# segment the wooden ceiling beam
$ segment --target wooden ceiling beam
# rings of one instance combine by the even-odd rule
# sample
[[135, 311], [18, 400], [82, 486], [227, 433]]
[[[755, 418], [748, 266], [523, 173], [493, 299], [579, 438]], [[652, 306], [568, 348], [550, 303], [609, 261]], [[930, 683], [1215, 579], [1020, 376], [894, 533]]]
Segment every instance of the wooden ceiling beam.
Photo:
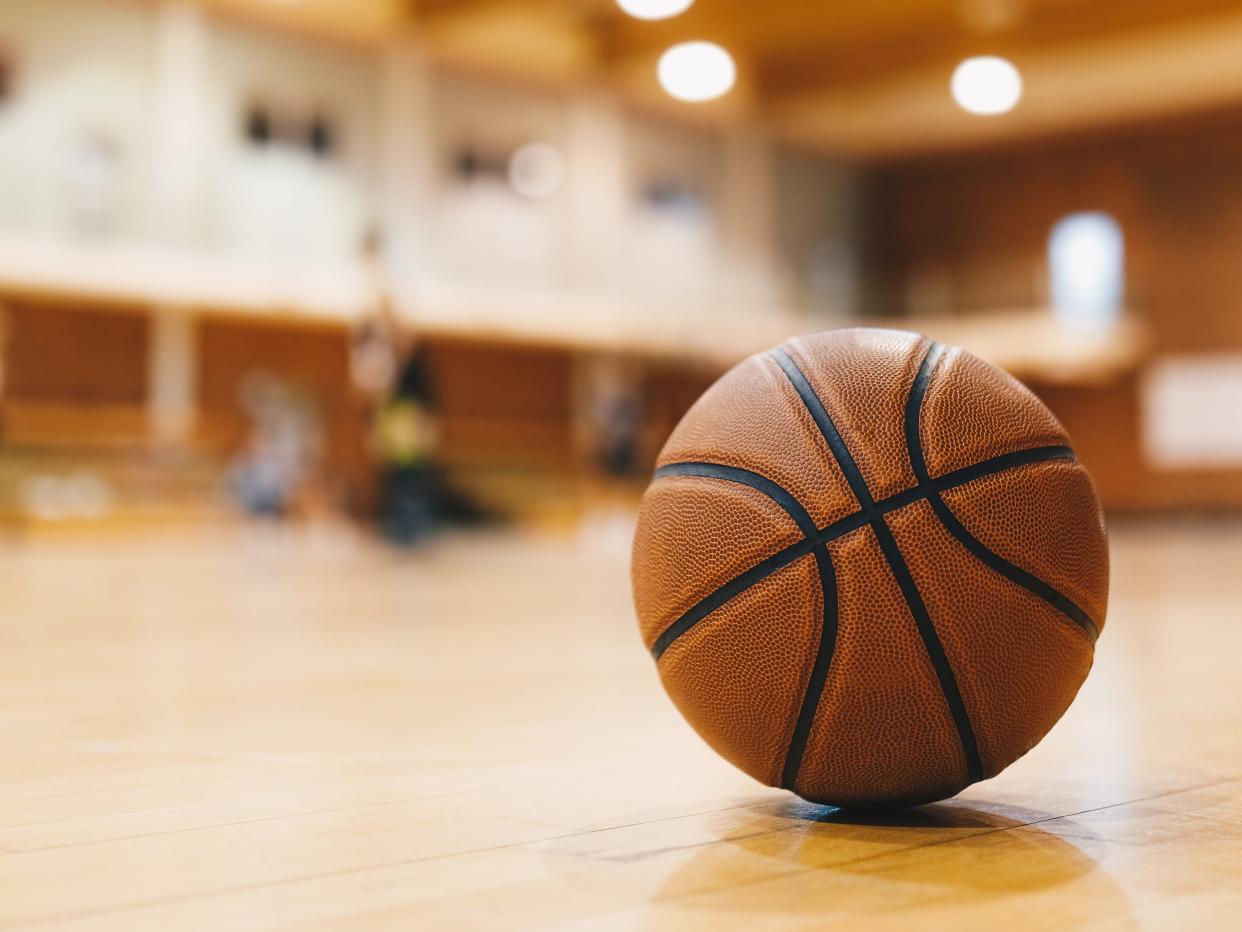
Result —
[[757, 90], [767, 99], [801, 96], [822, 89], [897, 80], [906, 75], [940, 71], [947, 77], [962, 58], [983, 54], [1001, 55], [1015, 60], [1064, 48], [1081, 48], [1083, 44], [1145, 33], [1189, 23], [1198, 24], [1239, 12], [1237, 0], [1097, 0], [1091, 4], [1068, 3], [1063, 0], [1028, 1], [1022, 17], [1003, 29], [983, 34], [968, 29], [960, 19], [947, 21], [929, 29], [926, 24], [898, 23], [863, 44], [843, 46], [811, 36], [781, 49], [778, 54], [759, 54], [755, 61]]
[[1216, 17], [1138, 33], [1029, 49], [1018, 61], [1027, 85], [1020, 106], [1004, 116], [979, 118], [957, 109], [948, 91], [948, 72], [939, 64], [881, 79], [825, 84], [768, 101], [766, 112], [781, 136], [811, 146], [862, 159], [899, 158], [1153, 119], [1242, 102], [1242, 73], [1236, 67], [1237, 49], [1242, 46], [1242, 10], [1231, 17]]

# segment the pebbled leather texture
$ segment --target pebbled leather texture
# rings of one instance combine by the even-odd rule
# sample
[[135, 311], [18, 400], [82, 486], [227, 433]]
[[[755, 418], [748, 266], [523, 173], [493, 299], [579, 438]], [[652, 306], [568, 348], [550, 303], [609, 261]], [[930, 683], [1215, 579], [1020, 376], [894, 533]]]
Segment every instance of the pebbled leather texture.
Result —
[[[825, 340], [815, 337], [795, 338], [789, 342], [789, 351], [824, 404], [858, 464], [874, 498], [879, 499], [914, 485], [915, 481], [904, 437], [903, 416], [907, 396], [921, 358], [917, 350], [923, 341], [917, 334], [880, 329], [852, 329], [841, 331], [835, 339]], [[849, 378], [839, 377], [846, 370], [851, 374]]]
[[[1091, 479], [1081, 465], [1068, 461], [1051, 461], [1022, 467], [1002, 474], [985, 477], [944, 493], [943, 499], [966, 528], [992, 551], [1043, 579], [1076, 602], [1102, 627], [1106, 614], [1109, 564], [1103, 517]], [[1081, 521], [1048, 520], [1049, 516], [1081, 515]]]
[[857, 507], [845, 480], [801, 402], [780, 369], [767, 353], [749, 358], [724, 375], [691, 408], [673, 432], [659, 456], [656, 467], [676, 462], [712, 462], [750, 469], [763, 474], [792, 493], [820, 525], [841, 517]]
[[[1069, 455], [1065, 431], [1041, 402], [1013, 378], [955, 347], [939, 348], [914, 333], [854, 329], [797, 338], [783, 348], [832, 421], [816, 423], [787, 373], [767, 353], [750, 358], [726, 374], [689, 411], [661, 453], [659, 464], [714, 463], [746, 470], [780, 486], [811, 515], [815, 528], [759, 489], [723, 478], [658, 473], [644, 497], [635, 538], [633, 583], [640, 628], [657, 661], [664, 686], [690, 724], [727, 759], [762, 782], [789, 787], [810, 800], [844, 804], [897, 804], [940, 799], [999, 771], [1032, 747], [1063, 714], [1091, 667], [1095, 630], [1103, 625], [1107, 599], [1107, 545], [1099, 505], [1087, 474]], [[824, 435], [834, 427], [876, 502], [877, 511], [864, 513]], [[931, 482], [919, 487], [906, 434], [908, 401]], [[936, 477], [980, 463], [971, 480], [939, 491]], [[1048, 447], [1034, 463], [988, 465], [994, 457]], [[809, 550], [824, 544], [819, 563]]]
[[889, 522], [937, 627], [976, 733], [985, 777], [994, 775], [1034, 746], [1065, 712], [1091, 667], [1093, 645], [1082, 630], [1040, 599], [979, 563], [935, 518], [927, 502], [919, 502], [890, 516]]
[[632, 581], [637, 612], [648, 649], [665, 628], [698, 600], [750, 566], [802, 537], [794, 521], [768, 498], [751, 488], [710, 478], [674, 477], [654, 482], [643, 496], [642, 511], [645, 517], [635, 536]]
[[930, 474], [936, 476], [1014, 449], [1052, 445], [1070, 445], [1070, 438], [1050, 410], [1027, 388], [1007, 373], [956, 347], [946, 347], [924, 400], [921, 421], [921, 436]]
[[911, 785], [918, 785], [920, 795], [948, 796], [966, 784], [966, 770], [957, 734], [935, 675], [900, 590], [889, 572], [873, 532], [866, 526], [833, 543], [831, 550], [838, 573], [838, 632], [835, 653], [794, 790], [811, 801], [844, 804], [902, 801], [911, 797]]
[[[807, 556], [777, 572], [727, 604], [675, 642], [660, 659], [661, 671], [669, 696], [699, 732], [722, 756], [766, 784], [777, 782], [819, 636], [822, 599], [816, 584], [814, 557]], [[729, 664], [720, 664], [720, 644], [728, 644]]]

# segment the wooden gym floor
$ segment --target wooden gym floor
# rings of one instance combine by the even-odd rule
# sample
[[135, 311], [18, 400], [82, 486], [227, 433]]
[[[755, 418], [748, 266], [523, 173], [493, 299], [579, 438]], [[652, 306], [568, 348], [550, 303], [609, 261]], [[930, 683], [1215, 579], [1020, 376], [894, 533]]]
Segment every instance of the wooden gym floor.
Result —
[[804, 929], [836, 922], [871, 928], [1238, 928], [1242, 920], [1242, 617], [1242, 525], [1162, 523], [1114, 528], [1114, 599], [1094, 673], [1068, 716], [1041, 746], [1002, 775], [952, 801], [885, 819], [853, 819], [754, 784], [707, 751], [664, 698], [630, 617], [625, 529], [602, 527], [573, 540], [508, 534], [448, 538], [421, 554], [401, 555], [339, 537], [224, 529], [24, 542], [0, 553], [0, 928], [157, 930], [292, 928]]

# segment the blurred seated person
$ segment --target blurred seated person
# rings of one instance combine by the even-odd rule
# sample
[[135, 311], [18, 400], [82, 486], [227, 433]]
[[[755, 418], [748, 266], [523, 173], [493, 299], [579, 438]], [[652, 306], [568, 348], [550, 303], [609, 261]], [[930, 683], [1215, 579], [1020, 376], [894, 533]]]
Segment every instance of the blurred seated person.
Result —
[[643, 416], [641, 386], [641, 378], [635, 366], [624, 358], [596, 358], [587, 370], [588, 410], [594, 457], [597, 466], [604, 476], [617, 479], [630, 478], [645, 472], [641, 451]]
[[318, 412], [313, 401], [276, 376], [266, 372], [254, 371], [244, 377], [238, 387], [239, 402], [250, 423], [250, 434], [246, 447], [235, 459], [229, 475], [230, 488], [237, 501], [250, 514], [271, 517], [287, 517], [299, 513], [320, 471], [322, 451], [322, 436]]

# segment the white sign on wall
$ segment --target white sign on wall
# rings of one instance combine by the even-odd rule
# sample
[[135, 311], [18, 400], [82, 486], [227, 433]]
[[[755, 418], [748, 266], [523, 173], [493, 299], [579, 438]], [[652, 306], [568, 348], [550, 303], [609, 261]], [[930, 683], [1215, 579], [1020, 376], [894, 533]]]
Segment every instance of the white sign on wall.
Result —
[[1147, 372], [1142, 390], [1143, 441], [1145, 454], [1153, 467], [1167, 469], [1242, 467], [1242, 354], [1200, 354], [1164, 358], [1156, 361]]

